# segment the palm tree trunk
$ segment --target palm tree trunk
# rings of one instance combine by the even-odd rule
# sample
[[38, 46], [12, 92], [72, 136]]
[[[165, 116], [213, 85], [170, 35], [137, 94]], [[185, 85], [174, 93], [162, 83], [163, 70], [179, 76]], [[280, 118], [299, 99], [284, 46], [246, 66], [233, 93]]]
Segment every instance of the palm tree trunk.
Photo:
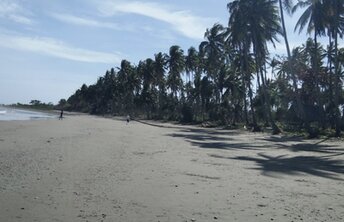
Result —
[[285, 24], [284, 13], [282, 5], [282, 0], [279, 0], [279, 4], [281, 19], [282, 26], [283, 32], [283, 36], [284, 38], [287, 51], [288, 61], [288, 68], [292, 79], [295, 96], [297, 105], [297, 113], [299, 117], [299, 118], [304, 119], [304, 110], [301, 101], [300, 95], [298, 92], [297, 79], [295, 75], [294, 71], [291, 64], [291, 52], [287, 35]]
[[[262, 88], [261, 87], [260, 77], [259, 74], [258, 67], [255, 69], [257, 69], [256, 72], [257, 77], [257, 81], [258, 89]], [[256, 60], [256, 62], [257, 62], [257, 61]]]
[[331, 53], [332, 49], [332, 36], [330, 31], [329, 33], [329, 41], [328, 58], [328, 62], [329, 78], [329, 88], [330, 100], [330, 104], [332, 104], [334, 100], [332, 81], [333, 81], [332, 74], [333, 76], [332, 69], [332, 57]]
[[[339, 99], [341, 80], [339, 70], [338, 50], [338, 38], [337, 27], [335, 30], [335, 80], [337, 81], [334, 81], [335, 85], [335, 93], [334, 104], [334, 108], [336, 123], [336, 136], [339, 137], [341, 133], [341, 123], [339, 107]], [[337, 9], [336, 15], [337, 19], [339, 17], [338, 15], [338, 11]]]
[[321, 111], [320, 116], [320, 121], [319, 121], [322, 127], [325, 128], [325, 122], [326, 124], [325, 118], [325, 114], [321, 97], [321, 89], [320, 85], [319, 76], [318, 60], [318, 55], [317, 51], [318, 47], [317, 35], [315, 31], [314, 38], [314, 45], [315, 43], [314, 52], [314, 74], [315, 80], [316, 96], [316, 100], [317, 104]]
[[243, 95], [244, 103], [244, 113], [245, 123], [247, 127], [249, 125], [248, 114], [247, 105], [246, 94], [246, 90], [245, 81], [243, 77], [244, 93], [244, 97]]
[[264, 65], [264, 75], [265, 81], [266, 83], [268, 79], [267, 78], [267, 73], [266, 62]]
[[268, 124], [268, 118], [269, 118], [267, 113], [268, 113], [267, 107], [266, 106], [266, 102], [263, 100], [267, 99], [265, 97], [265, 92], [262, 86], [263, 82], [263, 75], [261, 75], [262, 81], [261, 83], [260, 80], [260, 66], [257, 55], [255, 45], [254, 43], [254, 51], [255, 57], [256, 69], [256, 73], [257, 79], [258, 89], [257, 91], [261, 89], [263, 92], [263, 97], [260, 97], [260, 100], [263, 107], [264, 113], [263, 111], [263, 116], [265, 123], [266, 127]]
[[262, 78], [262, 88], [264, 96], [265, 101], [265, 105], [269, 122], [270, 122], [272, 128], [272, 132], [273, 134], [277, 134], [281, 133], [281, 131], [275, 123], [275, 121], [273, 119], [271, 110], [270, 99], [269, 93], [267, 91], [266, 83], [263, 77], [263, 72], [261, 69], [260, 74]]
[[248, 83], [249, 92], [249, 96], [251, 109], [252, 118], [253, 128], [254, 133], [255, 131], [259, 131], [259, 128], [256, 120], [256, 116], [253, 104], [253, 93], [252, 88], [250, 83]]
[[268, 120], [270, 122], [272, 129], [272, 133], [275, 134], [279, 134], [281, 131], [275, 123], [275, 122], [273, 119], [271, 111], [270, 100], [269, 95], [266, 88], [266, 83], [264, 80], [263, 72], [261, 62], [260, 63], [261, 58], [258, 58], [257, 47], [257, 41], [255, 37], [254, 39], [253, 46], [255, 57], [256, 63], [258, 67], [258, 70], [257, 75], [259, 72], [261, 77], [262, 83], [262, 89], [264, 97], [265, 102], [264, 104], [265, 110], [267, 114]]
[[[244, 110], [245, 120], [246, 126], [249, 126], [248, 114], [248, 110], [246, 96], [247, 96], [246, 91], [247, 90], [246, 83], [246, 70], [244, 68], [244, 64], [247, 64], [247, 60], [246, 51], [245, 52], [244, 51], [240, 44], [239, 48], [240, 54], [240, 70], [242, 74], [242, 83], [244, 87], [243, 91], [244, 93], [243, 100], [244, 98]], [[250, 83], [247, 84], [250, 85]]]
[[[247, 82], [250, 104], [252, 117], [253, 131], [255, 132], [260, 130], [257, 123], [256, 116], [253, 104], [253, 93], [251, 85], [250, 75], [248, 72], [248, 70], [244, 70], [242, 67], [243, 72], [245, 76], [244, 77], [244, 86], [246, 81]], [[243, 58], [244, 56], [244, 62], [248, 67], [248, 48], [245, 44], [243, 48], [244, 53]], [[245, 79], [248, 78], [248, 80]], [[244, 96], [246, 97], [246, 95]], [[246, 100], [246, 98], [244, 99]]]

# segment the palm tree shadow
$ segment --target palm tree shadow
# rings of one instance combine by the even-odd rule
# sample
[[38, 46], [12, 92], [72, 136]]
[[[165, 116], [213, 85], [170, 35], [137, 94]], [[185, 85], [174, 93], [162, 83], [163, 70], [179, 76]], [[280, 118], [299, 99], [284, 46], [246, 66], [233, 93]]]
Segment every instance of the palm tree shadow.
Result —
[[189, 128], [187, 129], [180, 130], [176, 133], [167, 134], [167, 136], [182, 138], [186, 141], [197, 147], [207, 149], [235, 150], [240, 150], [238, 149], [247, 150], [256, 150], [260, 148], [266, 148], [269, 146], [248, 143], [232, 143], [234, 136], [241, 133], [238, 131], [221, 131], [217, 130], [217, 131], [205, 129], [195, 129]]
[[[344, 152], [344, 149], [337, 146], [333, 144], [324, 144], [323, 142], [327, 141], [329, 139], [327, 138], [313, 143], [309, 142], [305, 142], [302, 137], [274, 137], [273, 136], [266, 138], [262, 139], [262, 140], [270, 142], [275, 143], [277, 148], [285, 149], [294, 152], [300, 152], [302, 151], [307, 152], [311, 152], [329, 154], [340, 152]], [[290, 142], [295, 142], [291, 145]]]
[[[237, 160], [254, 162], [257, 166], [252, 169], [261, 171], [263, 175], [275, 177], [283, 175], [296, 175], [305, 174], [332, 179], [337, 180], [344, 180], [340, 176], [344, 174], [344, 161], [332, 158], [336, 156], [344, 155], [344, 149], [333, 144], [327, 143], [322, 143], [326, 140], [312, 143], [308, 141], [304, 141], [301, 137], [277, 137], [271, 136], [263, 139], [259, 138], [254, 142], [244, 142], [235, 140], [235, 136], [241, 132], [237, 131], [216, 131], [204, 129], [195, 129], [189, 128], [179, 130], [175, 133], [167, 134], [169, 136], [180, 138], [199, 148], [205, 149], [234, 150], [251, 150], [274, 149], [285, 149], [294, 152], [310, 152], [310, 155], [296, 156], [290, 157], [286, 155], [275, 156], [271, 156], [259, 153], [257, 157], [240, 156], [236, 157], [227, 157], [215, 154], [209, 154], [210, 157], [216, 158]], [[315, 153], [327, 154], [323, 156], [315, 156]], [[264, 142], [259, 142], [259, 140], [264, 140]]]
[[260, 156], [257, 158], [253, 157], [241, 156], [232, 158], [217, 156], [219, 155], [211, 155], [212, 157], [254, 162], [259, 166], [251, 169], [253, 169], [261, 171], [263, 175], [271, 176], [286, 175], [295, 175], [306, 174], [321, 177], [337, 180], [344, 180], [338, 176], [344, 174], [344, 162], [341, 160], [330, 159], [329, 156], [324, 157], [308, 156], [304, 156], [288, 157], [285, 155], [276, 156], [276, 157], [263, 154], [257, 154]]
[[188, 141], [227, 141], [232, 140], [232, 139], [228, 137], [224, 137], [224, 135], [234, 135], [237, 133], [235, 132], [223, 132], [219, 130], [202, 129], [194, 128], [182, 128], [184, 129], [180, 129], [177, 133], [166, 134], [169, 136], [183, 138]]
[[293, 152], [298, 152], [302, 151], [309, 152], [321, 153], [328, 154], [340, 152], [344, 152], [344, 149], [342, 148], [337, 148], [333, 145], [323, 144], [303, 143], [300, 143], [298, 144], [287, 145], [283, 144], [278, 144], [280, 148], [288, 149], [289, 150]]
[[237, 143], [219, 142], [199, 142], [195, 141], [187, 140], [189, 142], [194, 146], [205, 149], [211, 149], [230, 150], [258, 150], [264, 148], [268, 148], [267, 146], [255, 145], [256, 144], [246, 143]]
[[171, 133], [173, 134], [168, 134], [168, 136], [183, 138], [188, 141], [211, 141], [209, 140], [216, 141], [227, 141], [232, 139], [230, 138], [215, 136], [210, 134], [200, 133], [196, 134], [178, 133]]
[[300, 142], [304, 141], [303, 137], [299, 136], [272, 136], [265, 138], [262, 140], [266, 141], [278, 143], [287, 142]]

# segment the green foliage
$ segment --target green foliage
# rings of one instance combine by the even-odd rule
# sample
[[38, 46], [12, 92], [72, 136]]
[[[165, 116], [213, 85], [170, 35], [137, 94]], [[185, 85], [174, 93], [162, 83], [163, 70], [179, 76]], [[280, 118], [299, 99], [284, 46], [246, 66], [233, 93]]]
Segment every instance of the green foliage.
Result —
[[[281, 126], [285, 131], [307, 132], [311, 138], [324, 133], [344, 128], [344, 118], [343, 114], [344, 104], [343, 78], [344, 74], [344, 49], [338, 49], [338, 38], [343, 38], [344, 22], [344, 0], [312, 0], [298, 1], [294, 8], [291, 0], [236, 0], [230, 2], [227, 7], [230, 14], [227, 28], [220, 24], [215, 24], [205, 32], [205, 38], [198, 48], [190, 47], [186, 53], [177, 45], [171, 46], [167, 54], [160, 52], [154, 55], [154, 59], [147, 58], [134, 65], [124, 59], [118, 68], [107, 71], [104, 76], [99, 77], [96, 83], [88, 86], [84, 85], [66, 100], [60, 100], [57, 106], [64, 109], [98, 114], [127, 115], [156, 119], [179, 121], [187, 123], [205, 121], [225, 125], [245, 125], [255, 131], [261, 129], [260, 125], [270, 125], [276, 133]], [[283, 9], [290, 13], [300, 9], [305, 9], [297, 24], [300, 31], [304, 28], [315, 37], [290, 51], [286, 35], [282, 29], [283, 25], [282, 13]], [[280, 36], [284, 38], [287, 46], [288, 57], [280, 56], [270, 57], [267, 44], [277, 42]], [[329, 47], [324, 47], [317, 42], [317, 36], [329, 36]], [[39, 105], [40, 101], [33, 100], [31, 105]]]
[[23, 104], [19, 103], [10, 105], [11, 107], [18, 108], [27, 109], [44, 110], [52, 110], [56, 107], [50, 102], [48, 103], [44, 103], [38, 100], [31, 100], [29, 104]]

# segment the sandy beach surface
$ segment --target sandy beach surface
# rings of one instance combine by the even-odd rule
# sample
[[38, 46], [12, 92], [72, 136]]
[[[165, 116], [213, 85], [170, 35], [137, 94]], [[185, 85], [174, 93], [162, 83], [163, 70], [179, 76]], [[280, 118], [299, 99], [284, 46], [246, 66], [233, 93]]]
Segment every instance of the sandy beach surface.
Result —
[[95, 221], [161, 221], [180, 222], [189, 221], [328, 221], [344, 221], [344, 142], [337, 140], [303, 140], [297, 137], [271, 136], [267, 134], [256, 134], [242, 131], [211, 129], [158, 123], [162, 128], [133, 121], [126, 125], [124, 120], [85, 116], [68, 116], [63, 120], [14, 121], [0, 122], [0, 222], [25, 221], [88, 222]]

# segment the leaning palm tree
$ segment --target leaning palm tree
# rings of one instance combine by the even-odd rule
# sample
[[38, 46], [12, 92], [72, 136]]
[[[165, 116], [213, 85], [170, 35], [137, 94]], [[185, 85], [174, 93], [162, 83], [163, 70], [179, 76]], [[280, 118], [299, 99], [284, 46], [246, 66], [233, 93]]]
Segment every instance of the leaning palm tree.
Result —
[[279, 4], [280, 14], [282, 29], [282, 34], [284, 38], [287, 52], [288, 63], [287, 64], [288, 69], [287, 74], [290, 74], [293, 83], [294, 93], [296, 99], [297, 109], [298, 114], [301, 119], [304, 119], [304, 112], [301, 101], [300, 95], [298, 92], [297, 79], [295, 74], [295, 70], [292, 69], [291, 58], [291, 52], [287, 34], [286, 29], [284, 15], [284, 10], [286, 10], [290, 15], [293, 5], [293, 0], [279, 0]]
[[293, 0], [278, 0], [280, 13], [281, 23], [283, 32], [282, 33], [284, 38], [287, 51], [288, 58], [290, 58], [291, 54], [288, 38], [286, 30], [284, 15], [284, 10], [285, 10], [289, 13], [291, 13], [292, 6], [293, 2]]

